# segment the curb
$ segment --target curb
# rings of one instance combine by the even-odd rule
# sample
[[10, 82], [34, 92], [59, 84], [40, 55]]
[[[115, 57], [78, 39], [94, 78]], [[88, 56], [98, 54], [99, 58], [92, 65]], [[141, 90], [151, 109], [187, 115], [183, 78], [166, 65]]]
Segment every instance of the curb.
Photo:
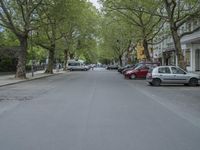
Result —
[[43, 78], [47, 78], [52, 76], [64, 74], [62, 73], [54, 73], [56, 74], [51, 74], [44, 76], [34, 78], [30, 79], [26, 79], [24, 80], [18, 81], [11, 83], [7, 83], [0, 85], [0, 87], [8, 86], [17, 84], [21, 83], [28, 82], [35, 80], [42, 79]]

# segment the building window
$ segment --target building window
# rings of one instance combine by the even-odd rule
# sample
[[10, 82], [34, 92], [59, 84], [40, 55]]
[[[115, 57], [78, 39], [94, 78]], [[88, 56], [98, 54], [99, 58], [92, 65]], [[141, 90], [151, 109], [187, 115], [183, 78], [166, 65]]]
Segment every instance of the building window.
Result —
[[196, 20], [194, 20], [193, 24], [194, 28], [197, 28], [198, 26], [198, 21]]
[[192, 29], [191, 24], [192, 23], [188, 23], [187, 26], [187, 31], [191, 32]]
[[187, 49], [185, 53], [185, 57], [186, 65], [189, 66], [190, 66], [190, 57], [191, 53], [189, 49]]
[[184, 33], [185, 29], [183, 25], [181, 28], [181, 33]]

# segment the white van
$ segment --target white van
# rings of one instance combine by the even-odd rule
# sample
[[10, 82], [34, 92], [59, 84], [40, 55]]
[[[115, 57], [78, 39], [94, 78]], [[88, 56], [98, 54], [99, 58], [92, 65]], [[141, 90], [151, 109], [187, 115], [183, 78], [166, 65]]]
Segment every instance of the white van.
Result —
[[83, 62], [74, 60], [68, 60], [67, 65], [67, 69], [71, 71], [78, 70], [87, 71], [89, 69]]

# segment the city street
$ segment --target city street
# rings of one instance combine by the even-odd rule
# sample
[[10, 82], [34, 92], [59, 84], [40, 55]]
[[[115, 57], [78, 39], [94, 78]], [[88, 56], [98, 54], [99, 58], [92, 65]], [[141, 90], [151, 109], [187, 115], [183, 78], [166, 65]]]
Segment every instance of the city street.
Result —
[[168, 85], [157, 87], [153, 87], [148, 85], [145, 80], [125, 80], [122, 75], [115, 71], [109, 71], [102, 69], [95, 69], [95, 70], [75, 72], [69, 72], [45, 78], [8, 86], [0, 87], [0, 149], [3, 150], [200, 150], [200, 86], [193, 87], [178, 85]]

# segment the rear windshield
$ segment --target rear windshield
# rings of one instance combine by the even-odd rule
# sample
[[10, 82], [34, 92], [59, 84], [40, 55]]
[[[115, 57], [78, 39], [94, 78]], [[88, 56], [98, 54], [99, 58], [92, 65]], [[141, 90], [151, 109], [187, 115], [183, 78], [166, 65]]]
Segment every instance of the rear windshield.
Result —
[[148, 72], [148, 73], [152, 73], [153, 69], [153, 67], [149, 69]]
[[158, 66], [160, 64], [154, 63], [138, 63], [137, 65], [136, 63], [135, 69], [139, 69], [144, 66], [149, 67], [147, 68], [152, 68], [152, 69]]
[[136, 67], [134, 68], [137, 69], [138, 69], [142, 67], [144, 65], [141, 64]]

